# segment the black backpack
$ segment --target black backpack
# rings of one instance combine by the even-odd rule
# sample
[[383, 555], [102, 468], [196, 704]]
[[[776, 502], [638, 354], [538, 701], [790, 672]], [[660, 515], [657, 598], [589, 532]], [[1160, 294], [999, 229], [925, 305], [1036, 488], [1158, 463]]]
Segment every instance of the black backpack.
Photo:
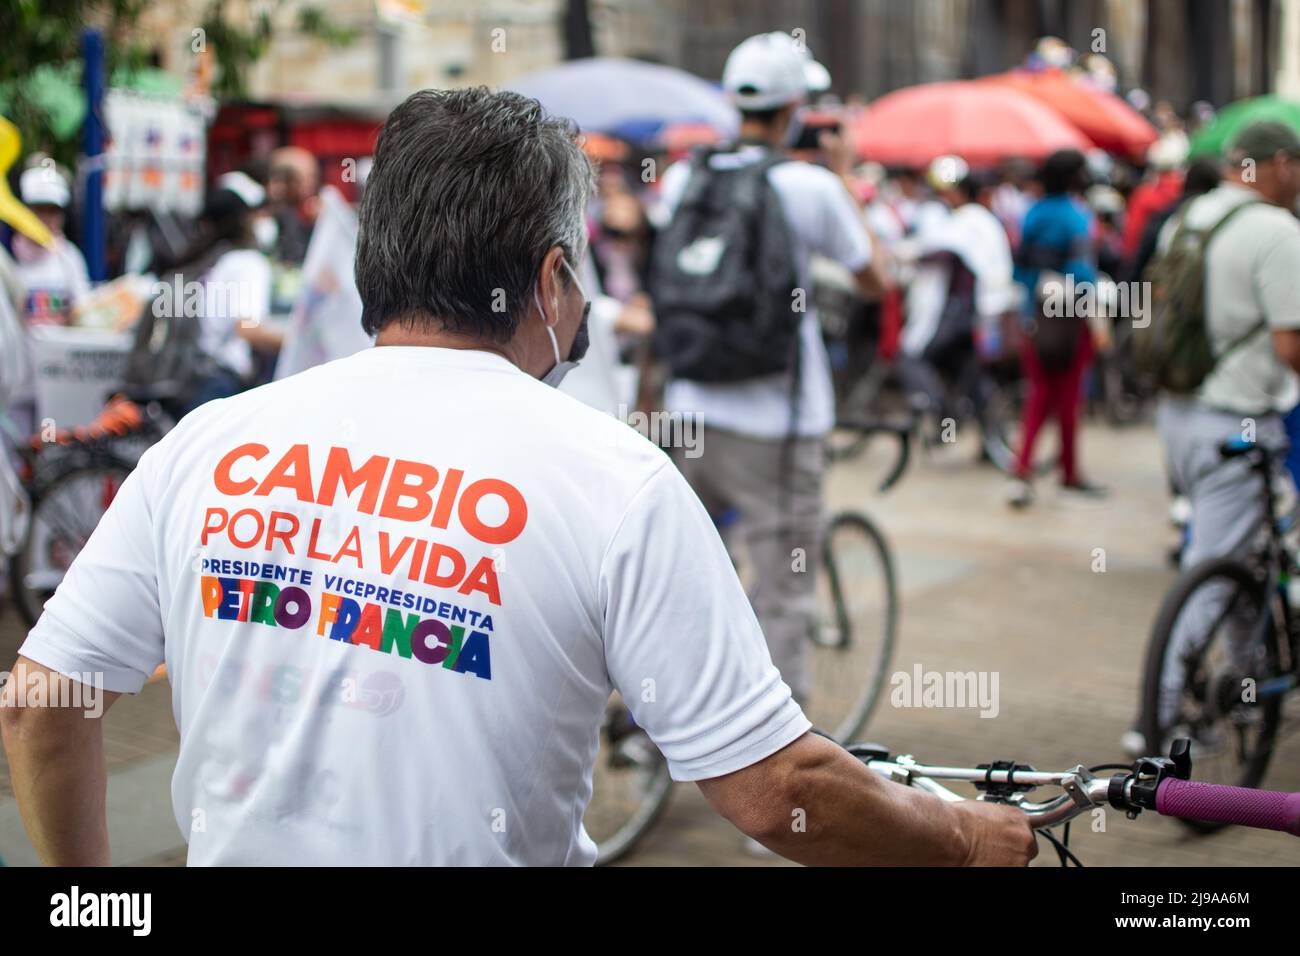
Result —
[[655, 350], [668, 366], [673, 377], [707, 383], [731, 383], [798, 369], [798, 327], [806, 306], [806, 293], [800, 294], [792, 232], [779, 199], [767, 179], [768, 169], [784, 160], [772, 154], [735, 169], [720, 170], [709, 167], [712, 150], [697, 155], [685, 191], [669, 225], [656, 237], [650, 271], [650, 290], [656, 314]]
[[126, 363], [124, 385], [129, 395], [167, 400], [184, 401], [195, 387], [218, 370], [218, 364], [200, 348], [201, 318], [187, 313], [186, 287], [189, 282], [201, 282], [219, 258], [232, 248], [228, 243], [219, 243], [179, 269], [172, 269], [160, 279], [154, 295], [147, 301], [135, 326], [133, 344]]

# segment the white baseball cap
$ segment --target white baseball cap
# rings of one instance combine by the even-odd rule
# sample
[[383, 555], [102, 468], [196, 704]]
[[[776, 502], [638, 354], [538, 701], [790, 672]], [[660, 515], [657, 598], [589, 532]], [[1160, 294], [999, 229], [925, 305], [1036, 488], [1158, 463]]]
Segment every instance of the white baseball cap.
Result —
[[790, 48], [797, 53], [803, 64], [805, 88], [810, 93], [823, 93], [831, 88], [831, 77], [829, 72], [823, 64], [813, 59], [810, 49], [807, 43], [791, 34], [777, 32], [770, 35], [789, 44]]
[[801, 102], [808, 92], [810, 75], [807, 65], [816, 63], [790, 35], [778, 31], [754, 36], [742, 41], [729, 55], [723, 70], [722, 86], [732, 97], [737, 107], [744, 110], [770, 110]]
[[70, 192], [67, 184], [61, 175], [50, 165], [44, 164], [28, 168], [21, 174], [19, 183], [22, 200], [27, 205], [48, 205], [66, 208], [70, 198]]
[[263, 205], [266, 198], [265, 189], [248, 175], [239, 171], [234, 171], [219, 176], [215, 182], [215, 187], [233, 192], [249, 209], [256, 209]]

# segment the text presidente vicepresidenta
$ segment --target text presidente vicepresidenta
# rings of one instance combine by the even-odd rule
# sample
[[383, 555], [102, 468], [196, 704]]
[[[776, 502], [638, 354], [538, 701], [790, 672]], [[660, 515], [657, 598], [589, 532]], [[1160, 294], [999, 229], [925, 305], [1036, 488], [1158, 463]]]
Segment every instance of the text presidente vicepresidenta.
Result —
[[[311, 449], [297, 443], [276, 457], [266, 445], [248, 442], [229, 450], [212, 472], [214, 489], [228, 498], [276, 498], [265, 502], [241, 502], [205, 508], [199, 537], [201, 554], [227, 546], [255, 554], [277, 552], [274, 562], [202, 558], [199, 599], [205, 618], [298, 630], [313, 624], [315, 635], [491, 680], [491, 636], [498, 631], [495, 612], [476, 611], [455, 600], [435, 599], [419, 592], [425, 585], [502, 607], [498, 576], [503, 546], [518, 537], [527, 523], [528, 509], [522, 493], [511, 483], [492, 477], [466, 478], [466, 471], [376, 454], [355, 463], [346, 448], [330, 447], [313, 473]], [[487, 552], [471, 554], [421, 533], [392, 533], [325, 517], [303, 518], [286, 499], [446, 531], [455, 522]], [[380, 585], [318, 568], [286, 566], [281, 554], [297, 559], [297, 563], [324, 563], [337, 571], [378, 572], [388, 583]], [[394, 586], [404, 578], [412, 585]]]

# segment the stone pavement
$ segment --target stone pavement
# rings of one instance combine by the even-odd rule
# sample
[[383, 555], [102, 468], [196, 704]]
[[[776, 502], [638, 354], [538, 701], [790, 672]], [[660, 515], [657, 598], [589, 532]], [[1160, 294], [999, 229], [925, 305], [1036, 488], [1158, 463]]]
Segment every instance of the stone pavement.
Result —
[[[836, 467], [829, 482], [832, 505], [865, 509], [882, 525], [893, 543], [904, 603], [893, 670], [996, 671], [999, 675], [999, 714], [982, 719], [975, 710], [895, 708], [884, 698], [863, 736], [929, 762], [968, 765], [1004, 758], [1052, 769], [1123, 760], [1117, 741], [1132, 715], [1146, 637], [1163, 593], [1174, 577], [1164, 558], [1172, 539], [1158, 442], [1149, 427], [1115, 431], [1093, 426], [1086, 430], [1082, 461], [1090, 476], [1112, 488], [1107, 501], [1068, 501], [1043, 481], [1037, 506], [1012, 514], [1002, 502], [1004, 481], [996, 472], [973, 465], [973, 447], [946, 448], [918, 458], [900, 486], [884, 497], [869, 490], [882, 462], [870, 460]], [[154, 683], [138, 697], [121, 700], [105, 719], [109, 766], [110, 829], [116, 862], [156, 866], [184, 863], [182, 840], [171, 815], [168, 786], [176, 745], [167, 686]], [[1259, 831], [1230, 830], [1205, 839], [1191, 836], [1176, 822], [1147, 815], [1135, 822], [1110, 811], [1104, 832], [1091, 832], [1083, 816], [1071, 844], [1088, 865], [1300, 865], [1300, 841]], [[781, 865], [784, 861], [746, 854], [742, 837], [712, 812], [693, 785], [678, 785], [666, 815], [626, 862], [631, 865]], [[8, 786], [7, 768], [0, 757], [0, 854], [10, 866], [33, 861]], [[1300, 734], [1286, 736], [1264, 784], [1275, 789], [1300, 790]], [[11, 610], [0, 616], [0, 666], [7, 666], [23, 635]], [[1300, 713], [1293, 707], [1290, 728], [1300, 727]]]

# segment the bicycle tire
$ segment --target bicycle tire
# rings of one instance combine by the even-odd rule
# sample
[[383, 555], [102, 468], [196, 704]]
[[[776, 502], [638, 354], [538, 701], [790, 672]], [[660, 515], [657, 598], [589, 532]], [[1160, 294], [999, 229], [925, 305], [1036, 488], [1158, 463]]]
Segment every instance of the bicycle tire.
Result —
[[[813, 672], [813, 685], [808, 708], [810, 720], [843, 742], [858, 737], [878, 704], [888, 679], [888, 670], [897, 638], [899, 603], [895, 565], [885, 536], [866, 515], [855, 512], [842, 512], [833, 516], [826, 525], [821, 548], [822, 571], [834, 614], [838, 640], [866, 648], [864, 663], [869, 669], [851, 701], [837, 718], [824, 716], [829, 709], [824, 698], [831, 696], [820, 675], [829, 673], [843, 674], [854, 665], [844, 663], [845, 648], [822, 638], [816, 628], [810, 635], [814, 648], [810, 667]], [[881, 603], [866, 617], [879, 625], [871, 636], [853, 632], [862, 625], [852, 619], [845, 602], [847, 594], [865, 595], [867, 588], [853, 584], [853, 569], [844, 567], [845, 554], [837, 551], [846, 535], [856, 535], [880, 567]]]
[[[837, 409], [837, 419], [878, 417], [882, 412], [880, 406], [882, 395], [893, 379], [892, 369], [883, 363], [876, 363], [869, 367], [852, 386]], [[832, 429], [825, 442], [828, 461], [834, 462], [854, 458], [861, 454], [872, 437], [855, 430], [845, 434]]]
[[[599, 734], [600, 743], [592, 776], [592, 791], [583, 815], [584, 827], [597, 845], [596, 866], [603, 866], [621, 859], [634, 848], [662, 816], [671, 795], [672, 783], [666, 760], [649, 739], [636, 725], [630, 713], [615, 695], [607, 709]], [[629, 803], [633, 804], [631, 812], [624, 812]], [[622, 775], [630, 769], [634, 774], [630, 777]]]
[[[1270, 604], [1270, 591], [1250, 567], [1232, 558], [1213, 558], [1200, 563], [1181, 575], [1163, 601], [1152, 630], [1144, 667], [1139, 727], [1147, 742], [1147, 750], [1163, 745], [1165, 733], [1159, 718], [1160, 684], [1173, 633], [1181, 612], [1198, 589], [1217, 579], [1239, 586], [1256, 608], [1256, 614], [1266, 613], [1269, 618], [1265, 650], [1267, 668], [1276, 668], [1278, 660], [1278, 629], [1275, 616]], [[1261, 712], [1259, 744], [1234, 783], [1238, 786], [1255, 789], [1262, 782], [1272, 755], [1280, 719], [1282, 699], [1275, 696], [1258, 702]], [[1208, 834], [1220, 830], [1225, 825], [1185, 819], [1180, 821], [1195, 833]], [[1210, 637], [1196, 651], [1199, 660], [1213, 639], [1213, 631]], [[1234, 595], [1227, 604], [1230, 610], [1237, 600]]]
[[611, 837], [597, 843], [596, 867], [608, 865], [621, 859], [634, 849], [659, 820], [667, 808], [672, 792], [672, 781], [666, 760], [662, 760], [638, 812]]
[[[993, 465], [1005, 474], [1014, 476], [1017, 470], [1019, 451], [1018, 429], [1021, 418], [1019, 405], [1012, 397], [1012, 388], [1024, 386], [1020, 383], [1004, 384], [991, 377], [987, 384], [991, 387], [979, 422], [981, 447], [984, 455]], [[1040, 476], [1048, 474], [1056, 467], [1060, 454], [1059, 449], [1052, 455], [1036, 455], [1032, 468], [1033, 473]], [[1040, 432], [1039, 443], [1041, 447], [1042, 437]]]
[[[59, 496], [77, 481], [97, 475], [114, 475], [119, 477], [118, 488], [133, 468], [128, 463], [114, 456], [102, 453], [87, 459], [75, 458], [68, 461], [66, 467], [50, 475], [32, 490], [31, 518], [25, 539], [16, 553], [10, 558], [8, 568], [11, 597], [15, 606], [28, 628], [34, 626], [52, 590], [42, 598], [38, 592], [44, 592], [46, 588], [29, 588], [30, 577], [35, 561], [35, 551], [41, 542], [42, 514], [49, 514], [51, 503], [59, 500]], [[85, 529], [87, 538], [94, 527]]]

